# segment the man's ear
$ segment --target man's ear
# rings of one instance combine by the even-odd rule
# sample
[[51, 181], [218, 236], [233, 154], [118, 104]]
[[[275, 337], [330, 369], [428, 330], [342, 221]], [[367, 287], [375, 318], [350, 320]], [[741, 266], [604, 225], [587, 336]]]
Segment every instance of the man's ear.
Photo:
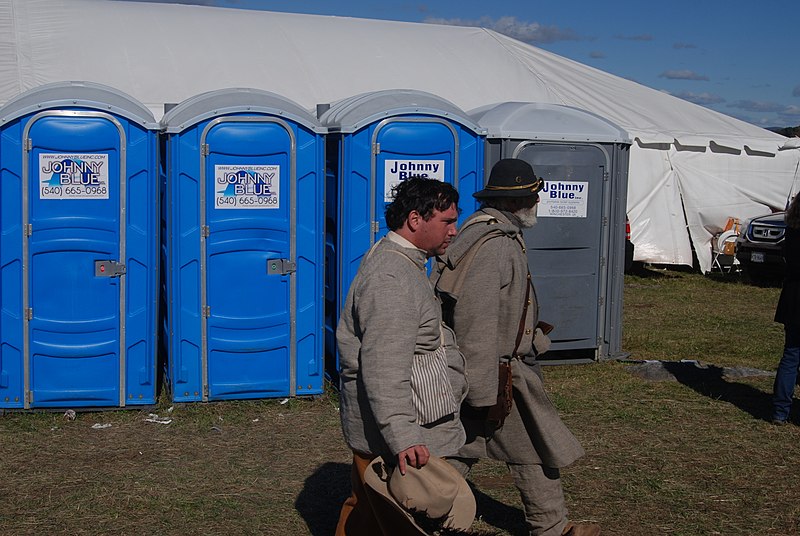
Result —
[[420, 222], [422, 218], [418, 211], [412, 210], [407, 217], [407, 225], [411, 231], [415, 231], [419, 226]]

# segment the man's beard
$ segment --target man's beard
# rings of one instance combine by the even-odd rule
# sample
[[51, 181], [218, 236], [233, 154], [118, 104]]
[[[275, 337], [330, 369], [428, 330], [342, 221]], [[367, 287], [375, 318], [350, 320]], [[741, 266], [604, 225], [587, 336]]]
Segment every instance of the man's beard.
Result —
[[520, 209], [515, 214], [520, 221], [523, 228], [530, 228], [534, 226], [537, 222], [537, 211], [538, 203], [532, 207]]

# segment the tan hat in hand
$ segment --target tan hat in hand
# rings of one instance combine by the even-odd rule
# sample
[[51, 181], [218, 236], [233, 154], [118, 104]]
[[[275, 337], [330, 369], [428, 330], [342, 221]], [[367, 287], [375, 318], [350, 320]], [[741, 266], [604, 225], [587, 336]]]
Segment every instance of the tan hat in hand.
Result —
[[365, 474], [365, 482], [368, 487], [396, 509], [420, 534], [427, 535], [431, 531], [445, 527], [457, 530], [468, 530], [476, 515], [476, 502], [471, 490], [462, 476], [442, 458], [432, 456], [426, 465], [418, 469], [408, 466], [404, 476], [395, 468], [386, 465], [381, 457], [376, 458], [370, 465]]

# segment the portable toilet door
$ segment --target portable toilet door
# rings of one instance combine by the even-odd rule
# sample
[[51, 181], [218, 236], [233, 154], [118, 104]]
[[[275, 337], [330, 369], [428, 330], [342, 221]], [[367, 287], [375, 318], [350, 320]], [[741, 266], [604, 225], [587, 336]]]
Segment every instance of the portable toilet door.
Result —
[[627, 132], [605, 119], [587, 111], [567, 106], [539, 103], [508, 102], [481, 108], [470, 113], [477, 123], [487, 129], [487, 169], [502, 158], [519, 158], [531, 164], [536, 175], [544, 179], [545, 185], [540, 194], [536, 227], [524, 232], [528, 257], [540, 307], [540, 318], [556, 326], [551, 333], [552, 348], [543, 358], [552, 362], [578, 362], [610, 357], [620, 352], [623, 272], [624, 266], [624, 231], [630, 137]]
[[175, 402], [262, 398], [320, 394], [323, 389], [323, 262], [324, 132], [313, 115], [287, 99], [265, 91], [238, 88], [208, 92], [189, 99], [169, 111], [161, 120], [167, 136], [167, 148], [168, 318], [170, 341], [168, 376]]
[[12, 408], [81, 407], [116, 407], [156, 403], [156, 332], [158, 259], [157, 246], [158, 205], [157, 196], [157, 125], [150, 111], [133, 99], [109, 87], [84, 81], [44, 85], [21, 95], [0, 109], [0, 146], [2, 231], [0, 235], [2, 302], [0, 325], [3, 349], [0, 367], [0, 406]]
[[328, 191], [328, 203], [338, 202], [336, 258], [337, 299], [333, 302], [335, 310], [327, 315], [328, 321], [335, 323], [363, 256], [374, 243], [388, 232], [384, 216], [385, 206], [392, 200], [392, 188], [408, 177], [421, 176], [452, 183], [459, 191], [462, 216], [468, 216], [476, 205], [472, 195], [483, 182], [483, 131], [466, 114], [451, 102], [432, 94], [415, 90], [385, 90], [354, 96], [334, 104], [319, 117], [334, 141], [337, 154], [329, 155], [328, 160], [335, 163], [338, 191]]

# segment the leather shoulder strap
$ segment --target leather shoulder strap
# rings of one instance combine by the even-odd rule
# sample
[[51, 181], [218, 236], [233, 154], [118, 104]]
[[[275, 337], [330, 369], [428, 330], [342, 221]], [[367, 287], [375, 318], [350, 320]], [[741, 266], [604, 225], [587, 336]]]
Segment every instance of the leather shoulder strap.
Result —
[[523, 310], [519, 324], [518, 331], [515, 343], [515, 347], [512, 356], [517, 356], [519, 348], [523, 335], [525, 327], [525, 323], [530, 302], [530, 292], [532, 287], [531, 276], [529, 271], [526, 280], [526, 293], [524, 301]]

